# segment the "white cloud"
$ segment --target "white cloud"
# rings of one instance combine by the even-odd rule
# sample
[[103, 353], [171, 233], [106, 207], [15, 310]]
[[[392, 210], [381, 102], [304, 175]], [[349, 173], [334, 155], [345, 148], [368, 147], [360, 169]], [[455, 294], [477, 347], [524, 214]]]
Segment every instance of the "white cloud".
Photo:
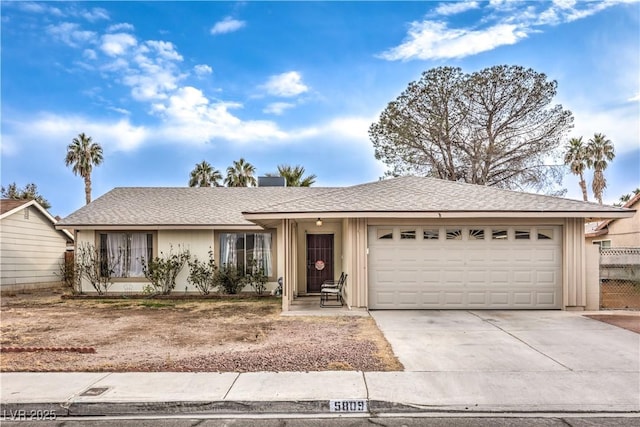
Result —
[[89, 21], [94, 22], [100, 20], [109, 20], [110, 17], [106, 9], [101, 8], [93, 8], [89, 10], [84, 10], [80, 12], [80, 16]]
[[[116, 121], [106, 121], [88, 117], [78, 116], [65, 116], [49, 113], [33, 117], [24, 118], [19, 120], [13, 120], [8, 131], [10, 137], [14, 131], [21, 141], [31, 141], [39, 135], [40, 141], [51, 144], [58, 144], [62, 141], [69, 141], [81, 131], [93, 136], [95, 141], [101, 144], [105, 151], [130, 151], [136, 149], [145, 141], [151, 138], [150, 130], [142, 126], [133, 126], [127, 117]], [[25, 148], [23, 143], [20, 150]]]
[[165, 60], [173, 61], [177, 61], [179, 62], [183, 60], [183, 58], [177, 51], [174, 44], [170, 42], [149, 40], [145, 42], [145, 46], [156, 52], [159, 57]]
[[237, 20], [227, 15], [223, 20], [218, 22], [211, 28], [210, 33], [213, 35], [219, 34], [223, 34], [233, 32], [245, 27], [246, 23], [245, 21]]
[[134, 27], [132, 24], [126, 23], [120, 23], [109, 26], [106, 31], [109, 32], [132, 31], [134, 31]]
[[378, 57], [389, 60], [434, 59], [460, 58], [492, 50], [501, 46], [515, 44], [532, 33], [542, 31], [542, 27], [570, 22], [587, 17], [620, 3], [637, 3], [638, 0], [579, 1], [573, 0], [555, 0], [551, 2], [524, 2], [508, 0], [491, 0], [487, 3], [473, 2], [452, 2], [439, 5], [430, 16], [438, 15], [442, 18], [476, 8], [483, 7], [482, 17], [476, 22], [462, 28], [452, 28], [449, 22], [445, 20], [438, 21], [427, 19], [410, 23], [407, 35], [402, 43], [383, 52]]
[[78, 47], [83, 44], [92, 43], [96, 41], [97, 34], [92, 31], [81, 30], [79, 24], [66, 22], [56, 25], [49, 25], [46, 29], [47, 33], [54, 37], [56, 39], [72, 47]]
[[411, 27], [407, 38], [402, 44], [381, 54], [380, 57], [387, 60], [432, 59], [460, 58], [493, 49], [499, 46], [513, 44], [527, 36], [526, 32], [512, 24], [501, 24], [482, 30], [450, 29], [445, 22], [424, 21], [411, 23]]
[[440, 4], [435, 10], [435, 13], [439, 15], [445, 15], [443, 16], [458, 14], [470, 10], [479, 8], [478, 1], [457, 1], [459, 2], [444, 3]]
[[638, 93], [637, 93], [626, 101], [630, 102], [640, 102], [640, 92]]
[[128, 49], [137, 45], [137, 41], [136, 38], [129, 34], [125, 33], [117, 33], [113, 34], [106, 34], [102, 36], [101, 50], [106, 54], [113, 57], [122, 55], [126, 53]]
[[609, 110], [601, 111], [595, 110], [594, 107], [573, 110], [575, 119], [574, 124], [574, 128], [571, 133], [572, 136], [583, 136], [586, 141], [592, 137], [594, 133], [604, 133], [613, 143], [617, 154], [631, 151], [638, 148], [638, 129], [640, 129], [640, 118], [637, 104], [627, 104], [626, 106], [621, 107], [614, 111]]
[[302, 82], [302, 78], [299, 72], [295, 71], [290, 71], [282, 74], [271, 76], [265, 84], [261, 86], [268, 94], [283, 97], [293, 97], [308, 91], [309, 88]]
[[[13, 2], [12, 4], [17, 6], [23, 11], [30, 13], [38, 13], [43, 14], [47, 13], [56, 16], [60, 17], [64, 15], [60, 9], [56, 7], [54, 7], [40, 3], [30, 2]], [[3, 5], [7, 5], [6, 1]]]
[[221, 102], [211, 103], [199, 89], [187, 86], [178, 89], [166, 102], [154, 104], [153, 108], [156, 113], [165, 119], [161, 132], [164, 138], [185, 143], [199, 144], [219, 139], [238, 142], [259, 141], [274, 141], [286, 139], [287, 133], [279, 129], [275, 123], [268, 121], [259, 121], [255, 120], [243, 121], [229, 112], [230, 109], [236, 109], [242, 106], [237, 103]]
[[85, 49], [83, 52], [83, 57], [87, 58], [88, 59], [93, 60], [97, 59], [97, 55], [94, 49]]
[[263, 112], [267, 114], [281, 115], [286, 110], [291, 108], [295, 106], [296, 105], [292, 103], [280, 102], [276, 102], [268, 105], [263, 109]]
[[199, 77], [204, 77], [204, 76], [212, 74], [213, 70], [212, 69], [209, 65], [203, 64], [199, 64], [195, 66], [194, 65], [194, 70], [195, 74]]
[[121, 114], [126, 115], [131, 115], [131, 112], [128, 110], [122, 108], [116, 107], [107, 107], [108, 109]]

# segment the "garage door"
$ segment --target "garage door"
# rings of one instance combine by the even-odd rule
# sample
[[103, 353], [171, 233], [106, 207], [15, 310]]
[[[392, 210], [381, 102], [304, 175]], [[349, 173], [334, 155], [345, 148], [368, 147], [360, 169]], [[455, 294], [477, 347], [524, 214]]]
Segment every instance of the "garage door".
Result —
[[369, 309], [561, 309], [562, 282], [561, 273], [562, 257], [561, 226], [432, 226], [370, 226], [368, 232]]

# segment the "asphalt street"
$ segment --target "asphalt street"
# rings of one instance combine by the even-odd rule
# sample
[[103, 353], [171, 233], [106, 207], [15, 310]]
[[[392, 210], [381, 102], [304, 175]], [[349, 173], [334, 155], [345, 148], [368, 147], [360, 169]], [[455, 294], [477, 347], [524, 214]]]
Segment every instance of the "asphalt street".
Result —
[[303, 417], [289, 418], [285, 416], [278, 418], [265, 417], [231, 418], [208, 418], [204, 417], [192, 418], [143, 418], [127, 419], [119, 417], [107, 418], [67, 418], [55, 421], [3, 421], [1, 426], [32, 427], [99, 427], [108, 426], [137, 427], [290, 427], [358, 427], [362, 426], [403, 427], [548, 427], [637, 427], [640, 423], [639, 415], [623, 417], [604, 417], [596, 415], [588, 417], [581, 415], [576, 417], [566, 415], [556, 416], [522, 415], [514, 417], [504, 416], [479, 417], [467, 416], [462, 417], [456, 416], [427, 416], [423, 415], [414, 417], [395, 416], [385, 417], [341, 417], [323, 418]]

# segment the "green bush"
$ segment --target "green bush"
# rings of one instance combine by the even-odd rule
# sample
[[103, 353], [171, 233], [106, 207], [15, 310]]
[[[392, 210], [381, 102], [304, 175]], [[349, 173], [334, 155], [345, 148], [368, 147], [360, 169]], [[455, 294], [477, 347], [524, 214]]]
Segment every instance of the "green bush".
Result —
[[236, 294], [240, 292], [245, 285], [246, 281], [237, 267], [232, 265], [223, 264], [217, 271], [215, 275], [215, 282], [217, 286], [227, 294]]
[[196, 258], [188, 261], [190, 272], [189, 270], [188, 282], [198, 289], [202, 295], [207, 295], [218, 286], [216, 279], [218, 268], [213, 257], [213, 251], [209, 249], [209, 259], [205, 262], [201, 262]]
[[266, 289], [266, 285], [268, 278], [265, 274], [262, 266], [258, 267], [256, 260], [252, 260], [249, 266], [250, 266], [251, 273], [246, 277], [246, 281], [249, 283], [256, 293], [258, 295], [262, 295]]
[[184, 266], [190, 258], [190, 253], [186, 250], [181, 250], [179, 245], [177, 254], [173, 252], [172, 245], [169, 253], [165, 255], [162, 251], [159, 256], [147, 261], [143, 256], [141, 260], [144, 276], [151, 282], [151, 286], [155, 289], [155, 294], [169, 295], [175, 287], [176, 283], [176, 278]]

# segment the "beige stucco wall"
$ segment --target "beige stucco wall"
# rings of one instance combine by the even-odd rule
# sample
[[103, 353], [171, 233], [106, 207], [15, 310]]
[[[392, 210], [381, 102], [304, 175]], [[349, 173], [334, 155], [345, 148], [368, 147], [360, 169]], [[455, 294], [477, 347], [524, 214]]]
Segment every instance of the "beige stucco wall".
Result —
[[604, 241], [610, 241], [610, 247], [640, 247], [640, 202], [636, 202], [631, 208], [636, 210], [635, 214], [629, 218], [624, 218], [616, 219], [609, 223], [607, 227], [607, 233], [605, 234], [593, 237], [586, 237], [586, 242], [590, 245], [595, 242]]
[[[213, 249], [216, 262], [219, 258], [219, 232], [244, 232], [246, 231], [232, 230], [217, 231], [211, 230], [159, 230], [157, 231], [146, 231], [154, 234], [154, 256], [158, 256], [161, 252], [167, 255], [171, 250], [176, 253], [180, 250], [188, 250], [192, 256], [204, 261], [208, 259], [210, 250]], [[149, 282], [144, 278], [114, 278], [108, 292], [117, 294], [124, 293], [140, 293]], [[272, 235], [274, 275], [267, 284], [267, 293], [277, 286], [276, 280], [282, 270], [278, 262], [278, 250], [282, 246], [278, 244], [275, 230], [268, 230]], [[198, 293], [197, 289], [188, 283], [189, 270], [187, 264], [176, 278], [176, 286], [172, 293]], [[84, 244], [98, 245], [98, 235], [101, 231], [91, 230], [78, 230], [76, 237], [77, 247]], [[88, 281], [83, 280], [82, 285], [83, 292], [96, 292]], [[253, 292], [251, 286], [247, 285], [242, 291]], [[135, 230], [128, 230], [134, 233]]]
[[607, 235], [602, 237], [601, 239], [611, 240], [611, 247], [640, 247], [640, 203], [636, 203], [635, 209], [638, 209], [632, 218], [623, 218], [612, 221], [609, 225]]
[[[0, 226], [0, 288], [4, 291], [11, 291], [44, 287], [50, 287], [59, 283], [61, 279], [56, 274], [60, 271], [59, 266], [63, 261], [67, 243], [67, 238], [62, 232], [55, 229], [51, 221], [35, 207], [27, 207], [2, 219]], [[24, 213], [28, 209], [28, 218]]]
[[587, 310], [594, 311], [599, 310], [600, 304], [600, 282], [599, 273], [600, 256], [599, 247], [595, 245], [585, 245], [585, 264], [586, 262], [585, 270], [586, 278], [585, 276], [586, 286], [586, 304], [585, 309]]

